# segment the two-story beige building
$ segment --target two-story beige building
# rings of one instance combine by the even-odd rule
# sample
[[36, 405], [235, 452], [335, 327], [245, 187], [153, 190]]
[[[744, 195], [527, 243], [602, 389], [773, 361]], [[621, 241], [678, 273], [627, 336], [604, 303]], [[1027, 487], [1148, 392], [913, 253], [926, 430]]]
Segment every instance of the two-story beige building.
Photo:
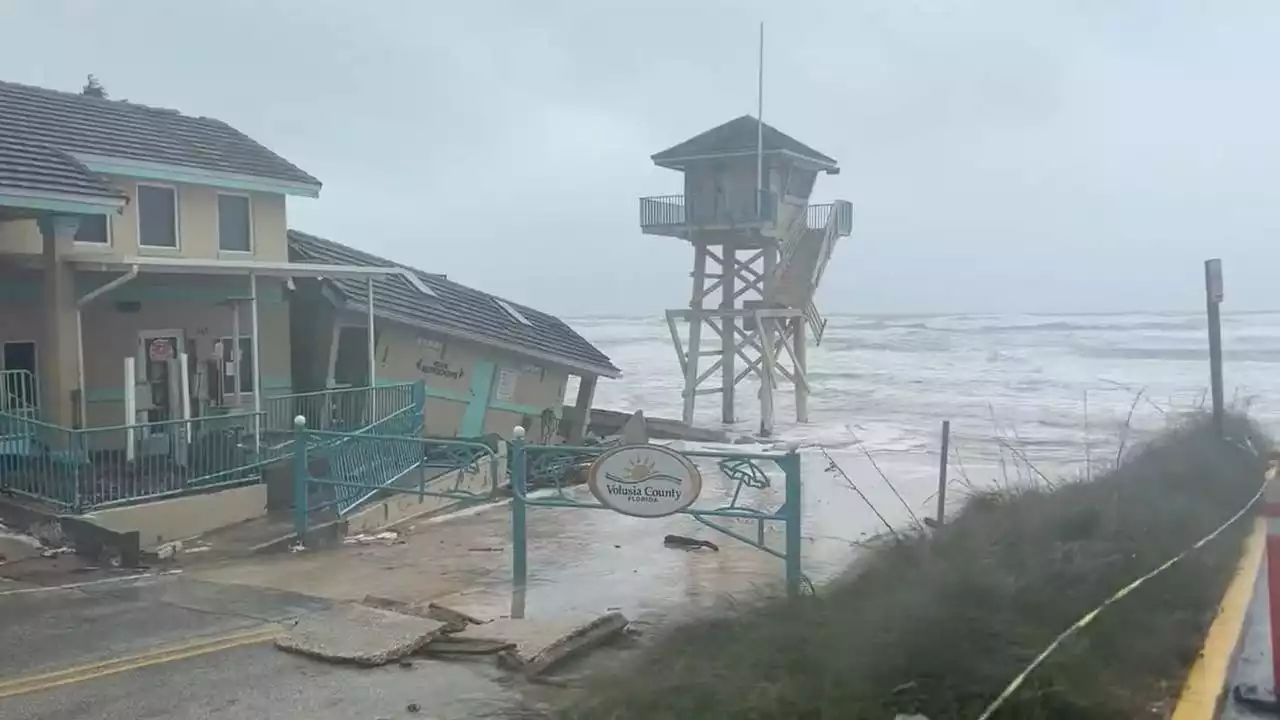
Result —
[[[308, 270], [288, 266], [286, 196], [317, 197], [321, 186], [317, 180], [223, 122], [164, 109], [0, 82], [0, 325], [0, 372], [4, 372], [4, 407], [38, 408], [42, 420], [63, 427], [108, 426], [160, 422], [207, 413], [214, 406], [253, 407], [265, 392], [288, 392], [291, 387], [288, 308], [284, 291], [293, 274]], [[254, 338], [273, 338], [259, 349]]]
[[[344, 384], [424, 381], [428, 389], [427, 434], [450, 435], [506, 430], [534, 410], [560, 410], [567, 374], [616, 376], [618, 372], [605, 356], [557, 319], [422, 272], [300, 234], [289, 242], [286, 197], [318, 198], [320, 181], [221, 121], [143, 105], [0, 82], [0, 412], [24, 408], [48, 423], [64, 427], [102, 427], [171, 421], [233, 410], [261, 410], [263, 398]], [[363, 328], [373, 319], [370, 305], [387, 329], [371, 344]], [[291, 321], [291, 301], [304, 328]], [[325, 310], [312, 303], [318, 298], [332, 301]], [[299, 357], [290, 343], [304, 337]]]

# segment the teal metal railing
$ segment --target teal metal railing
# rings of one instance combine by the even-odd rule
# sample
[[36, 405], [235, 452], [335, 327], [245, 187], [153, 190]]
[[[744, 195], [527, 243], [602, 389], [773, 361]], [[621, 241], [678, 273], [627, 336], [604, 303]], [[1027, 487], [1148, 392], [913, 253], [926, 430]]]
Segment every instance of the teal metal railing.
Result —
[[344, 484], [334, 486], [333, 501], [339, 516], [351, 512], [384, 487], [394, 484], [406, 473], [420, 465], [424, 459], [421, 434], [423, 419], [422, 406], [416, 403], [407, 406], [376, 422], [355, 432], [315, 431], [304, 434], [309, 449], [327, 461], [328, 477]]
[[82, 429], [66, 428], [37, 420], [27, 406], [0, 412], [0, 489], [41, 500], [69, 512], [81, 512], [259, 482], [263, 465], [291, 457], [296, 451], [293, 421], [299, 415], [329, 430], [306, 434], [306, 441], [329, 459], [332, 468], [366, 488], [342, 488], [337, 494], [338, 509], [347, 513], [370, 495], [368, 488], [393, 483], [407, 465], [422, 463], [421, 446], [412, 460], [404, 449], [408, 445], [383, 442], [384, 437], [422, 436], [425, 387], [421, 382], [361, 388], [344, 388], [266, 398], [262, 413], [233, 413], [190, 419]]
[[405, 408], [421, 402], [425, 399], [425, 386], [420, 382], [366, 387], [345, 387], [275, 396], [263, 400], [263, 411], [266, 415], [266, 431], [270, 434], [291, 437], [295, 418], [299, 416], [305, 417], [307, 428], [324, 431], [355, 432], [370, 427]]
[[182, 420], [81, 429], [71, 429], [8, 413], [0, 413], [0, 488], [55, 505], [65, 511], [82, 512], [259, 481], [260, 464], [270, 459], [255, 451], [254, 429], [263, 419], [257, 414], [247, 413]]

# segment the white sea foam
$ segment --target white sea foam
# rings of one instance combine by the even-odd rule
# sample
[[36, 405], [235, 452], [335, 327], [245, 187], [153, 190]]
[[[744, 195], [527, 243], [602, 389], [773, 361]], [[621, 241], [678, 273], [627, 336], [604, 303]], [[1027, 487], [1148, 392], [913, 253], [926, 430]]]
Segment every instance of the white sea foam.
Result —
[[[939, 424], [951, 419], [955, 446], [964, 462], [997, 467], [1002, 450], [997, 434], [1036, 463], [1069, 474], [1082, 463], [1087, 448], [1094, 460], [1112, 453], [1122, 428], [1128, 423], [1142, 433], [1160, 427], [1166, 414], [1189, 410], [1203, 402], [1208, 376], [1205, 323], [1199, 314], [1064, 315], [832, 316], [822, 346], [810, 349], [811, 423], [796, 425], [790, 386], [781, 385], [776, 395], [779, 439], [829, 447], [841, 457], [865, 457], [864, 448], [884, 465], [927, 477], [936, 462]], [[612, 357], [625, 372], [624, 379], [600, 383], [596, 405], [630, 411], [641, 408], [650, 416], [679, 417], [681, 379], [665, 325], [659, 318], [574, 318], [570, 323]], [[1254, 415], [1270, 428], [1280, 428], [1280, 312], [1224, 316], [1227, 398], [1251, 399]], [[727, 429], [737, 434], [754, 434], [759, 421], [754, 382], [738, 387], [739, 422]], [[719, 397], [699, 396], [697, 424], [720, 427]]]

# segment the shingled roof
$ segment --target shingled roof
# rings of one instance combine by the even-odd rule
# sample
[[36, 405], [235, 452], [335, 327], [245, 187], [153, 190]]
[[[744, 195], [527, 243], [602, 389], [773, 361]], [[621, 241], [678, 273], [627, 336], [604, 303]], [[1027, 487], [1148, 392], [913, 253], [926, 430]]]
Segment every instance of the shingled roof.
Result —
[[[605, 377], [619, 377], [621, 372], [610, 359], [561, 320], [546, 313], [464, 286], [441, 275], [428, 273], [325, 239], [290, 229], [288, 233], [290, 257], [295, 262], [405, 268], [413, 273], [429, 293], [425, 293], [403, 275], [374, 278], [374, 312], [376, 316], [461, 338], [492, 345]], [[363, 310], [367, 305], [366, 280], [333, 278], [328, 280], [351, 310]], [[509, 314], [500, 303], [513, 308], [519, 317]]]
[[59, 150], [6, 137], [0, 133], [0, 194], [40, 197], [59, 196], [65, 199], [81, 200], [110, 207], [122, 205], [125, 199], [123, 194], [112, 188], [77, 161]]
[[224, 122], [209, 118], [188, 116], [171, 110], [0, 81], [0, 136], [63, 151], [167, 164], [319, 187], [319, 181]]
[[[757, 152], [758, 122], [754, 116], [743, 115], [651, 156], [655, 165], [681, 170], [685, 168], [685, 161], [694, 158], [736, 155]], [[763, 152], [788, 152], [805, 158], [830, 169], [838, 169], [838, 161], [764, 123], [763, 128]]]

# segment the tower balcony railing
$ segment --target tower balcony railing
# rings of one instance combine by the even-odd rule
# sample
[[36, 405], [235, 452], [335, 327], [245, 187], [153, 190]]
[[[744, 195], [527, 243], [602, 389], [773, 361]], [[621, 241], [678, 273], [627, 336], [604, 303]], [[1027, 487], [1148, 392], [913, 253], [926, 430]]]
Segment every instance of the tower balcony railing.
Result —
[[838, 236], [845, 237], [851, 234], [852, 226], [852, 205], [846, 201], [833, 201], [835, 202], [813, 205], [809, 205], [807, 209], [807, 225], [809, 229], [825, 229], [833, 213], [837, 213]]
[[[684, 194], [643, 197], [639, 199], [639, 217], [642, 230], [656, 234], [674, 234], [691, 226], [704, 228], [747, 227], [774, 222], [777, 205], [776, 194], [762, 190], [760, 200], [762, 213], [752, 206], [739, 207], [702, 203], [696, 205], [687, 201]], [[846, 236], [851, 233], [852, 219], [851, 204], [841, 201], [830, 203], [808, 205], [806, 223], [809, 229], [820, 230], [825, 228], [832, 213], [838, 213], [839, 236]]]
[[775, 220], [777, 209], [777, 195], [769, 191], [761, 191], [756, 203], [744, 202], [719, 202], [706, 200], [696, 203], [689, 201], [685, 195], [671, 195], [644, 197], [639, 200], [640, 224], [643, 231], [655, 234], [679, 234], [688, 228], [719, 228], [758, 227], [763, 224], [770, 224]]
[[640, 218], [640, 224], [642, 228], [652, 228], [668, 226], [682, 226], [686, 224], [686, 211], [684, 195], [664, 195], [640, 198], [639, 204]]

